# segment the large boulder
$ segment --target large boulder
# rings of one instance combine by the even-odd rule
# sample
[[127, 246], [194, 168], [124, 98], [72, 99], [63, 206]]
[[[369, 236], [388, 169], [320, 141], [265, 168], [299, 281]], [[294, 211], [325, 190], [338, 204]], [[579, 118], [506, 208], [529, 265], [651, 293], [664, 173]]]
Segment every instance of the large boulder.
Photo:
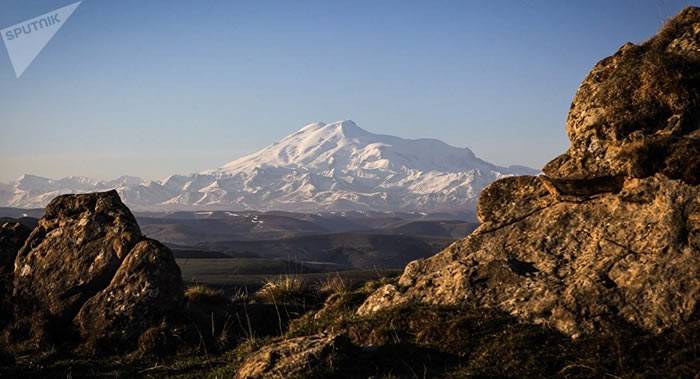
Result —
[[15, 294], [28, 307], [37, 307], [59, 320], [71, 320], [86, 301], [108, 285], [125, 257], [141, 237], [140, 229], [133, 215], [121, 201], [116, 191], [102, 193], [58, 196], [48, 205], [43, 216], [18, 255], [15, 264]]
[[[181, 273], [170, 250], [158, 242], [144, 238], [132, 213], [122, 202], [115, 190], [109, 192], [59, 196], [48, 205], [42, 218], [17, 255], [14, 264], [14, 296], [17, 319], [11, 341], [26, 350], [27, 340], [33, 350], [44, 344], [66, 343], [68, 338], [79, 335], [86, 351], [133, 351], [142, 334], [168, 322], [182, 307], [184, 300]], [[80, 333], [72, 333], [76, 326]]]
[[640, 46], [624, 45], [617, 54], [600, 62], [580, 86], [566, 124], [572, 145], [566, 153], [546, 165], [543, 176], [507, 178], [493, 183], [481, 193], [477, 210], [482, 225], [470, 236], [429, 259], [409, 263], [397, 285], [388, 285], [369, 297], [357, 312], [362, 316], [405, 303], [449, 304], [472, 303], [481, 307], [498, 308], [527, 321], [552, 326], [571, 336], [632, 326], [655, 334], [698, 318], [700, 298], [700, 128], [700, 8], [686, 8], [655, 37]]

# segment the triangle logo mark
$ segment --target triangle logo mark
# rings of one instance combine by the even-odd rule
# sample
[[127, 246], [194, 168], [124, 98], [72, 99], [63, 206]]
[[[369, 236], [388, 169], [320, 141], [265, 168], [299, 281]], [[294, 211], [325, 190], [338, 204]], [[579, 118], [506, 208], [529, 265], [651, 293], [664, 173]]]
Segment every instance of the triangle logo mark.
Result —
[[58, 31], [65, 23], [82, 1], [80, 1], [55, 10], [45, 14], [22, 22], [1, 30], [0, 31], [17, 78], [19, 78]]

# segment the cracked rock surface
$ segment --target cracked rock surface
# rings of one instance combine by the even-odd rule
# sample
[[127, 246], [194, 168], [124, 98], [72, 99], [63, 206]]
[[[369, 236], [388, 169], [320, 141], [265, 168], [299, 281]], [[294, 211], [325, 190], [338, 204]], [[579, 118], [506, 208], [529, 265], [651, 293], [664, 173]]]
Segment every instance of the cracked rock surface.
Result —
[[572, 105], [566, 128], [572, 144], [566, 153], [545, 166], [544, 175], [507, 178], [493, 183], [481, 193], [477, 211], [482, 224], [472, 235], [428, 259], [410, 262], [396, 286], [385, 286], [369, 297], [357, 312], [363, 315], [411, 302], [441, 305], [468, 303], [501, 309], [526, 321], [549, 325], [573, 337], [586, 333], [610, 331], [611, 325], [625, 322], [655, 334], [698, 317], [700, 286], [700, 113], [700, 8], [690, 7], [674, 18], [653, 38], [640, 46], [626, 44], [614, 56], [601, 60], [582, 83]]

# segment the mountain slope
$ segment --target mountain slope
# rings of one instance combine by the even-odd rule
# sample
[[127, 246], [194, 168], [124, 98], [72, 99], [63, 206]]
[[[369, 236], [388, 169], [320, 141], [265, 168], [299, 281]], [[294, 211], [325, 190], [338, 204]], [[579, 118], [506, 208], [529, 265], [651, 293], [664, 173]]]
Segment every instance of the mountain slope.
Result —
[[255, 153], [233, 161], [219, 168], [187, 176], [173, 175], [160, 182], [147, 182], [137, 178], [125, 177], [107, 182], [75, 177], [56, 180], [26, 175], [0, 192], [0, 205], [19, 207], [40, 207], [60, 193], [116, 189], [127, 204], [138, 210], [199, 210], [232, 209], [280, 210], [310, 212], [325, 211], [470, 211], [474, 209], [474, 200], [482, 188], [496, 179], [516, 174], [533, 174], [534, 170], [517, 166], [500, 167], [481, 160], [469, 149], [454, 147], [434, 139], [409, 140], [391, 136], [373, 134], [360, 128], [353, 121], [341, 121], [330, 124], [312, 123], [293, 134]]

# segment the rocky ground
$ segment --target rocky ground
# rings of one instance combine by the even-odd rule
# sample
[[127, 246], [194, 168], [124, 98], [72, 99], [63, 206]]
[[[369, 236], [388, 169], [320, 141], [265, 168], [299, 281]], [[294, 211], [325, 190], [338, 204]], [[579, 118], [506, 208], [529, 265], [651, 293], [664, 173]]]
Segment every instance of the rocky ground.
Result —
[[506, 178], [491, 184], [480, 196], [478, 210], [481, 225], [476, 231], [433, 257], [410, 263], [401, 276], [350, 287], [338, 279], [310, 285], [290, 276], [269, 281], [258, 293], [227, 295], [205, 287], [185, 288], [171, 252], [158, 242], [143, 237], [132, 215], [114, 192], [57, 197], [32, 232], [18, 224], [4, 223], [0, 229], [0, 282], [3, 338], [0, 376], [139, 376], [268, 378], [313, 377], [696, 377], [700, 371], [700, 182], [700, 8], [687, 8], [644, 45], [625, 44], [616, 54], [599, 62], [582, 84], [573, 102], [566, 127], [572, 144], [566, 153], [546, 165], [544, 175]]

